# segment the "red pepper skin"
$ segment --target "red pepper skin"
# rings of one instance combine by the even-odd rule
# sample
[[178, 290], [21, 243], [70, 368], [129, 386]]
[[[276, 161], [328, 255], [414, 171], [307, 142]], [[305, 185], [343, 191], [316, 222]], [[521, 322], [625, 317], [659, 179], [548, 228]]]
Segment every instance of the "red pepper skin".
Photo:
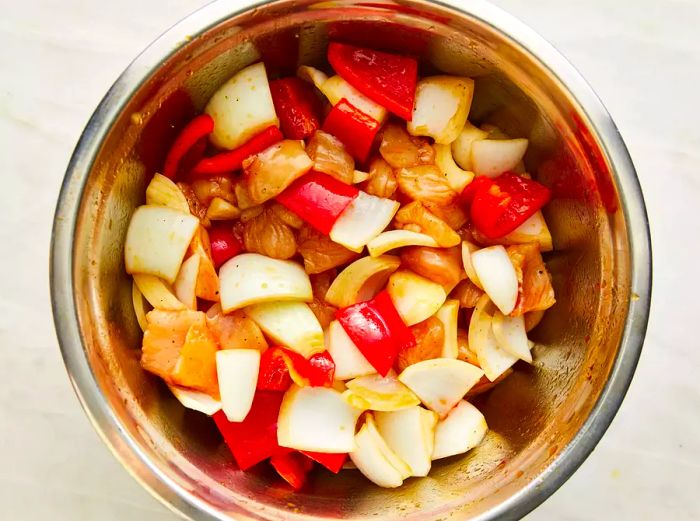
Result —
[[335, 71], [344, 79], [363, 94], [405, 120], [411, 121], [414, 104], [418, 72], [418, 65], [416, 60], [412, 58], [336, 42], [330, 42], [327, 54], [328, 60]]
[[279, 411], [284, 394], [277, 392], [258, 391], [255, 395], [251, 410], [243, 422], [229, 422], [222, 410], [218, 412], [213, 416], [215, 422], [240, 469], [245, 470], [262, 461], [282, 451], [277, 442], [277, 422]]
[[260, 152], [284, 139], [282, 132], [275, 126], [270, 126], [258, 134], [236, 149], [221, 153], [214, 156], [201, 159], [194, 167], [192, 171], [193, 175], [200, 176], [213, 175], [232, 172], [241, 168], [244, 160], [251, 156]]
[[210, 227], [209, 235], [212, 259], [217, 270], [222, 264], [242, 251], [243, 247], [240, 241], [233, 232], [231, 225], [221, 223]]
[[291, 386], [292, 382], [284, 353], [284, 351], [280, 348], [273, 347], [266, 350], [261, 356], [257, 385], [257, 390], [274, 391], [285, 391]]
[[189, 122], [180, 133], [175, 140], [166, 157], [163, 169], [163, 175], [171, 179], [175, 178], [178, 172], [178, 168], [182, 159], [201, 139], [209, 135], [214, 130], [214, 120], [207, 114], [201, 114]]
[[298, 179], [276, 198], [278, 202], [294, 213], [320, 232], [328, 235], [339, 216], [358, 195], [360, 191], [353, 186], [344, 183], [326, 174], [312, 171]]
[[320, 464], [332, 472], [336, 474], [340, 471], [348, 458], [348, 454], [335, 454], [306, 451], [299, 451], [309, 458]]
[[323, 130], [333, 135], [340, 140], [355, 159], [361, 163], [366, 163], [377, 133], [380, 127], [380, 123], [353, 106], [347, 99], [343, 98], [329, 112], [323, 124]]
[[324, 386], [328, 387], [332, 385], [335, 371], [335, 365], [333, 360], [327, 351], [313, 355], [308, 360], [301, 355], [293, 351], [286, 349], [280, 349], [284, 352], [290, 373], [296, 373], [291, 378], [301, 385], [320, 387]]
[[400, 317], [387, 291], [383, 290], [372, 300], [359, 303], [340, 309], [336, 313], [336, 317], [350, 338], [365, 357], [382, 376], [386, 376], [391, 369], [400, 350], [414, 346], [416, 342], [412, 332]]
[[513, 231], [541, 208], [550, 200], [551, 192], [547, 187], [535, 181], [520, 176], [511, 172], [507, 172], [492, 180], [493, 184], [489, 186], [485, 185], [476, 190], [471, 204], [470, 213], [471, 219], [476, 229], [489, 239], [496, 239]]
[[471, 207], [472, 202], [476, 193], [483, 188], [490, 188], [493, 184], [492, 179], [486, 176], [477, 176], [465, 187], [460, 195], [460, 201], [464, 204], [467, 209]]
[[269, 82], [270, 89], [276, 112], [280, 120], [280, 124], [284, 135], [289, 139], [304, 139], [311, 136], [320, 127], [319, 108], [319, 101], [310, 85], [296, 77], [289, 77]]
[[272, 456], [270, 462], [280, 476], [296, 491], [300, 490], [306, 482], [307, 475], [313, 467], [313, 461], [301, 453], [297, 451], [280, 454], [276, 454]]

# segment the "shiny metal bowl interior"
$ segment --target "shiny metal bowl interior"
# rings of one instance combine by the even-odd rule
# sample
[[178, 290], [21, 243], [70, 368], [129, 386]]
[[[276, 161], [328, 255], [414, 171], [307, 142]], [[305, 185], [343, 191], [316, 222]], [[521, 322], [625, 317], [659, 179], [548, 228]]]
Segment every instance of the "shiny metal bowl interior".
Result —
[[[650, 247], [644, 204], [631, 161], [612, 121], [588, 86], [553, 48], [513, 18], [481, 1], [428, 2], [421, 0], [400, 0], [398, 10], [350, 1], [320, 3], [284, 0], [255, 6], [219, 0], [200, 10], [163, 35], [132, 64], [105, 97], [86, 129], [70, 163], [57, 209], [52, 250], [52, 291], [56, 326], [68, 371], [85, 409], [107, 444], [136, 478], [173, 509], [194, 519], [379, 519], [518, 518], [544, 500], [580, 465], [607, 428], [627, 389], [640, 352], [646, 324], [650, 293]], [[546, 256], [559, 301], [535, 332], [535, 365], [518, 365], [513, 375], [478, 402], [492, 428], [482, 446], [467, 455], [436, 463], [428, 479], [411, 479], [398, 491], [375, 488], [353, 470], [338, 477], [319, 471], [308, 489], [295, 495], [267, 471], [238, 472], [209, 419], [181, 408], [162, 385], [139, 367], [139, 331], [131, 306], [129, 279], [123, 269], [122, 250], [129, 215], [143, 200], [146, 181], [162, 164], [164, 152], [176, 131], [233, 72], [262, 57], [274, 68], [294, 70], [297, 61], [322, 66], [328, 36], [418, 54], [424, 72], [438, 71], [475, 77], [478, 82], [471, 120], [496, 123], [513, 135], [529, 137], [528, 172], [553, 187], [556, 197], [546, 212], [557, 250]]]

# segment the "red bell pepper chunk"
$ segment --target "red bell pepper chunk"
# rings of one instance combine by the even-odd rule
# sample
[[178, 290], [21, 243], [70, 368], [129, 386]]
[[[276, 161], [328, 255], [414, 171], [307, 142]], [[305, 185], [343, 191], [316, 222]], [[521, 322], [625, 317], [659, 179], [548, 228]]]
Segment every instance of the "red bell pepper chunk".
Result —
[[223, 152], [214, 156], [201, 159], [195, 166], [191, 172], [195, 175], [212, 175], [232, 172], [241, 168], [244, 160], [251, 156], [259, 153], [271, 146], [284, 139], [281, 131], [275, 126], [270, 126], [234, 150]]
[[229, 422], [222, 410], [218, 412], [213, 416], [215, 422], [240, 469], [245, 470], [262, 461], [276, 454], [284, 452], [277, 443], [277, 422], [279, 411], [284, 394], [277, 392], [257, 391], [250, 412], [242, 422]]
[[514, 230], [539, 210], [549, 201], [551, 192], [547, 187], [535, 181], [520, 176], [511, 172], [507, 172], [493, 179], [491, 185], [484, 184], [475, 191], [471, 204], [470, 213], [471, 219], [476, 229], [489, 239], [494, 239], [504, 236]]
[[328, 48], [328, 61], [337, 73], [344, 79], [363, 94], [369, 98], [405, 120], [411, 121], [414, 103], [418, 73], [418, 65], [416, 60], [412, 58], [336, 42], [331, 42]]
[[353, 186], [345, 184], [326, 174], [315, 172], [311, 172], [298, 179], [276, 198], [277, 201], [322, 233], [328, 235], [336, 221], [347, 207], [359, 194], [359, 190]]
[[163, 170], [163, 175], [171, 179], [175, 178], [182, 160], [193, 147], [203, 138], [209, 135], [214, 130], [214, 120], [207, 114], [203, 114], [196, 117], [188, 123], [176, 138], [166, 157]]
[[266, 350], [261, 356], [257, 385], [257, 390], [278, 391], [285, 391], [290, 387], [292, 382], [284, 352], [281, 348], [275, 348], [273, 347]]
[[319, 110], [319, 101], [315, 94], [311, 85], [296, 77], [289, 77], [272, 81], [269, 85], [276, 112], [280, 120], [281, 127], [285, 136], [290, 139], [304, 139], [311, 136], [320, 127]]
[[460, 195], [460, 201], [464, 204], [466, 208], [470, 208], [472, 202], [476, 193], [484, 187], [488, 188], [493, 185], [492, 179], [486, 176], [478, 176], [473, 179], [471, 183], [470, 183], [465, 187]]
[[409, 348], [415, 345], [416, 341], [409, 327], [404, 323], [390, 298], [388, 292], [384, 290], [371, 300], [359, 303], [340, 309], [336, 313], [336, 317], [348, 335], [364, 356], [381, 375], [385, 376], [391, 369], [400, 350]]
[[211, 227], [209, 231], [209, 235], [212, 259], [217, 270], [225, 262], [239, 253], [243, 248], [241, 242], [235, 235], [230, 224], [228, 225], [221, 223]]
[[338, 453], [334, 454], [305, 451], [301, 451], [301, 453], [323, 466], [332, 472], [336, 474], [341, 470], [349, 455], [345, 453]]
[[352, 105], [347, 99], [343, 98], [329, 112], [323, 124], [323, 130], [333, 135], [342, 142], [353, 157], [361, 163], [365, 163], [369, 155], [377, 133], [381, 124]]
[[307, 475], [313, 467], [313, 461], [299, 452], [287, 452], [289, 453], [276, 454], [271, 457], [270, 463], [284, 480], [296, 491], [300, 490], [306, 482]]

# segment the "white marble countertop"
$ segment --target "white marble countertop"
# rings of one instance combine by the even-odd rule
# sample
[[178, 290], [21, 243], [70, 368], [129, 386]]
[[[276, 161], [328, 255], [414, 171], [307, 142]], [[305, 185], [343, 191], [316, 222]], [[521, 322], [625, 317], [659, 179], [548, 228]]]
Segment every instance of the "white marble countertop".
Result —
[[[0, 382], [0, 519], [11, 521], [38, 520], [172, 520], [176, 517], [152, 498], [119, 466], [92, 430], [69, 385], [55, 339], [48, 296], [47, 254], [54, 203], [68, 158], [84, 124], [107, 88], [135, 55], [167, 27], [205, 2], [201, 0], [121, 0], [117, 2], [70, 0], [3, 1], [0, 34], [0, 169], [5, 188], [0, 193], [0, 242], [3, 254], [0, 259]], [[698, 278], [691, 275], [699, 255], [700, 132], [697, 91], [700, 84], [700, 3], [695, 0], [663, 0], [563, 2], [551, 0], [496, 0], [555, 44], [587, 78], [615, 118], [636, 163], [651, 221], [655, 264], [653, 309], [642, 360], [626, 400], [605, 438], [581, 468], [553, 497], [527, 518], [533, 520], [585, 520], [700, 519], [697, 491], [700, 482], [700, 341], [696, 330]]]

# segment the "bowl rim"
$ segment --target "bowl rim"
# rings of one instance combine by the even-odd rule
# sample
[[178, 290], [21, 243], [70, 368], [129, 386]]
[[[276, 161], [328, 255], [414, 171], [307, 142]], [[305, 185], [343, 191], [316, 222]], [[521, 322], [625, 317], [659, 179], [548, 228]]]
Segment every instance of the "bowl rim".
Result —
[[[104, 398], [87, 358], [80, 334], [73, 282], [73, 241], [82, 196], [90, 170], [113, 121], [144, 81], [189, 40], [232, 17], [267, 4], [264, 0], [216, 0], [192, 13], [159, 36], [121, 74], [98, 105], [82, 133], [67, 167], [55, 210], [50, 249], [50, 289], [55, 328], [65, 366], [75, 392], [86, 414], [103, 441], [128, 472], [155, 497], [175, 513], [191, 518], [217, 520], [229, 517], [191, 493], [159, 470], [127, 432]], [[641, 352], [648, 321], [651, 297], [652, 263], [649, 223], [641, 189], [631, 157], [611, 117], [596, 94], [571, 63], [540, 35], [512, 15], [484, 0], [424, 0], [474, 16], [524, 48], [559, 80], [587, 117], [599, 137], [610, 161], [627, 227], [630, 268], [630, 301], [619, 349], [605, 386], [579, 432], [544, 471], [514, 495], [475, 518], [481, 521], [497, 519], [520, 519], [543, 502], [567, 480], [591, 453], [615, 417], [630, 384]]]

